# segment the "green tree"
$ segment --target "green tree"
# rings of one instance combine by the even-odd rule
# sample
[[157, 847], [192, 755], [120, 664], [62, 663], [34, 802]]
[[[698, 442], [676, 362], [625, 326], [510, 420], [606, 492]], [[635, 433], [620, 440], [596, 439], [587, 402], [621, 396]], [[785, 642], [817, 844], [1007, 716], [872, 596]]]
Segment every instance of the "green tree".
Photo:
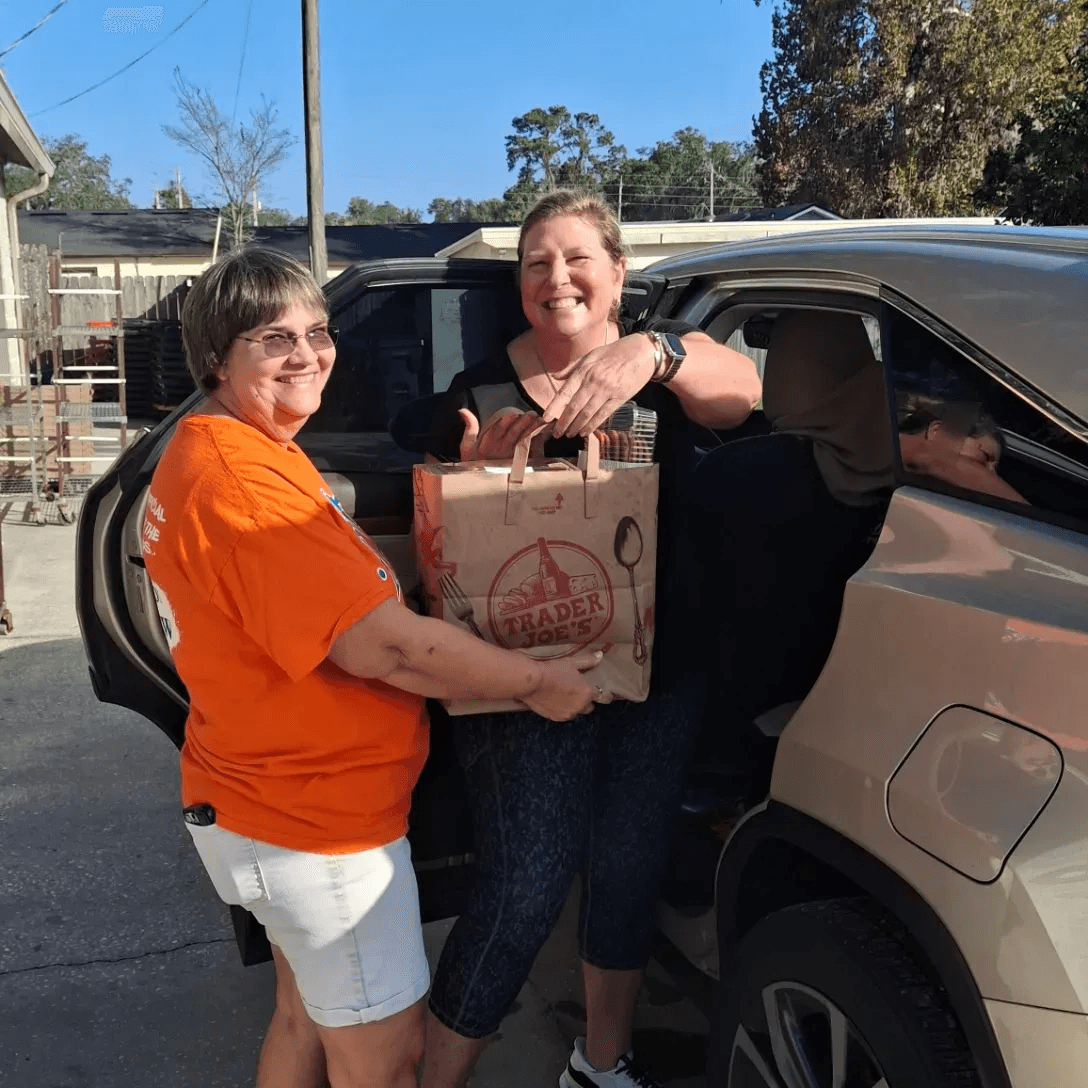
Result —
[[1013, 222], [1043, 225], [1088, 224], [1088, 50], [1086, 46], [1074, 61], [1080, 85], [1068, 94], [1042, 103], [1030, 114], [1024, 113], [1017, 118], [1015, 147], [1000, 146], [991, 150], [981, 185], [974, 197], [981, 207], [1002, 209]]
[[755, 156], [750, 146], [726, 141], [711, 141], [695, 128], [687, 127], [676, 132], [671, 140], [658, 142], [654, 147], [639, 148], [639, 158], [629, 158], [624, 161], [615, 179], [606, 184], [605, 191], [624, 221], [680, 220], [703, 219], [711, 217], [711, 183], [713, 170], [713, 215], [718, 216], [756, 206], [758, 202], [755, 181]]
[[1083, 31], [1086, 15], [1082, 0], [771, 0], [774, 56], [761, 70], [763, 107], [755, 123], [755, 149], [760, 159], [759, 191], [766, 205], [815, 200], [846, 216], [907, 216], [969, 213], [989, 149], [997, 144], [1014, 117], [1033, 101], [1067, 90], [1073, 76], [1066, 60]]
[[295, 216], [286, 209], [278, 208], [258, 208], [258, 225], [263, 227], [268, 226], [306, 226], [309, 219], [305, 216]]
[[422, 222], [422, 213], [416, 209], [399, 207], [388, 201], [377, 204], [365, 198], [355, 196], [350, 199], [345, 213], [328, 212], [325, 217], [327, 225], [373, 225], [396, 224], [414, 224]]
[[[25, 206], [31, 210], [120, 210], [134, 207], [129, 198], [131, 179], [114, 179], [111, 174], [111, 159], [107, 153], [95, 158], [88, 150], [87, 142], [72, 133], [56, 139], [45, 138], [42, 142], [56, 168], [49, 188], [43, 193], [28, 200]], [[34, 172], [21, 166], [9, 165], [5, 168], [5, 185], [9, 196], [33, 186], [39, 180]]]
[[486, 222], [497, 223], [510, 221], [505, 202], [501, 197], [489, 198], [479, 201], [460, 197], [452, 199], [437, 197], [429, 203], [427, 210], [433, 217], [433, 222]]
[[285, 159], [294, 139], [287, 129], [277, 128], [277, 112], [273, 103], [262, 100], [262, 109], [252, 111], [249, 125], [234, 121], [223, 114], [210, 93], [186, 81], [178, 68], [174, 70], [175, 86], [181, 122], [179, 126], [163, 125], [163, 131], [169, 138], [196, 155], [204, 164], [217, 189], [217, 194], [224, 202], [223, 213], [234, 247], [242, 245], [250, 234], [253, 223], [252, 198], [254, 191], [260, 191], [268, 177]]
[[157, 189], [159, 206], [167, 209], [190, 208], [194, 207], [194, 200], [184, 184], [181, 185], [179, 202], [178, 182], [176, 178], [169, 180], [162, 186]]
[[598, 115], [582, 112], [572, 115], [567, 107], [558, 105], [546, 109], [535, 108], [512, 120], [514, 132], [505, 139], [508, 170], [518, 170], [516, 182], [504, 194], [507, 211], [515, 221], [520, 220], [529, 206], [540, 194], [561, 186], [579, 186], [598, 189], [616, 175], [626, 156], [626, 150], [601, 123]]

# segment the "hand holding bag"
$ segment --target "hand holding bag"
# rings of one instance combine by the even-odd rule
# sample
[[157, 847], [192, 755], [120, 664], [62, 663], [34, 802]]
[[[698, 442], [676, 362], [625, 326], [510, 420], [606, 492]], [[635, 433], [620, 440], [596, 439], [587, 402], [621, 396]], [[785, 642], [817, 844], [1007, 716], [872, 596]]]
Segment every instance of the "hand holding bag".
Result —
[[[653, 464], [609, 468], [601, 465], [599, 441], [591, 436], [577, 466], [563, 459], [529, 459], [530, 433], [520, 441], [511, 460], [417, 465], [414, 469], [415, 516], [414, 535], [421, 584], [428, 614], [459, 625], [483, 640], [539, 658], [552, 658], [603, 649], [604, 660], [586, 679], [614, 697], [642, 702], [649, 692], [656, 558], [658, 467]], [[451, 715], [523, 708], [520, 703], [456, 700], [447, 704]]]

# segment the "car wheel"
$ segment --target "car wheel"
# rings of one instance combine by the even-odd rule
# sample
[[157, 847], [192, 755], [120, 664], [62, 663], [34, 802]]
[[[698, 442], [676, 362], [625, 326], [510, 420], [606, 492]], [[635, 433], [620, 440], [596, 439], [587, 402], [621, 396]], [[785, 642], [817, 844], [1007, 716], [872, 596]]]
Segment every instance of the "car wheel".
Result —
[[710, 1083], [720, 1088], [977, 1088], [980, 1082], [970, 1051], [944, 991], [926, 973], [908, 950], [897, 926], [862, 899], [823, 901], [786, 908], [762, 919], [745, 936], [723, 966], [719, 1034]]

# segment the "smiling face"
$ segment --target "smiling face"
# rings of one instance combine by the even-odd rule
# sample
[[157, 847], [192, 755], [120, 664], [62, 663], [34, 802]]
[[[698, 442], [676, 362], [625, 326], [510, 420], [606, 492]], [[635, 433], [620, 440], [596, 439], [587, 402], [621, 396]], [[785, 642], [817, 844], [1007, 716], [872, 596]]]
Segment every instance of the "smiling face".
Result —
[[[246, 331], [232, 341], [224, 362], [215, 370], [220, 383], [210, 396], [231, 414], [261, 429], [277, 442], [291, 439], [320, 405], [321, 395], [335, 359], [335, 346], [315, 352], [305, 334], [328, 327], [325, 315], [296, 301], [273, 321]], [[268, 339], [277, 336], [297, 337], [292, 351], [288, 355], [268, 357], [264, 345]]]
[[614, 261], [603, 245], [596, 225], [579, 216], [567, 215], [544, 220], [534, 225], [525, 236], [519, 276], [523, 309], [531, 325], [542, 338], [584, 339], [586, 351], [602, 341], [612, 307], [619, 298], [626, 268], [626, 260]]

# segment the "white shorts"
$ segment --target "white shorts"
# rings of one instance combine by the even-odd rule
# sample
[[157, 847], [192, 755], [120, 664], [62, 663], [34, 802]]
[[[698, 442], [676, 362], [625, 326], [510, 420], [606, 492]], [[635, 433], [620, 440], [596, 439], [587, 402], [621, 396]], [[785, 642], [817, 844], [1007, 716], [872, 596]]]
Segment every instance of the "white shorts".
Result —
[[322, 854], [294, 851], [244, 837], [217, 826], [187, 826], [218, 895], [227, 903], [245, 907], [264, 925], [270, 942], [280, 949], [293, 970], [301, 998], [311, 1018], [319, 1025], [333, 1028], [383, 1020], [411, 1006], [425, 994], [429, 985], [429, 969], [423, 946], [417, 886], [407, 839], [352, 854]]

